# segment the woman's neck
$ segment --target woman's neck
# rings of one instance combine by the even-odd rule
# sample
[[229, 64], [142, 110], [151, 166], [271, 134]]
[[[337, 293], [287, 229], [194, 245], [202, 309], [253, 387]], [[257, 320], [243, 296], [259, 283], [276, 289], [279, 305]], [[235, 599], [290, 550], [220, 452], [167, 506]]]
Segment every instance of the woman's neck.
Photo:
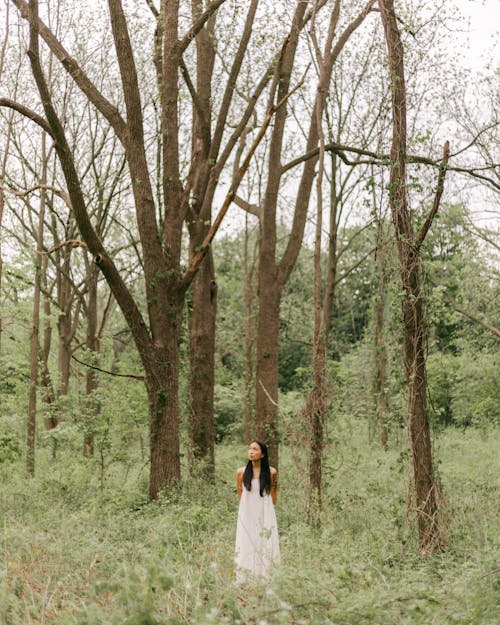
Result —
[[252, 461], [253, 472], [253, 476], [256, 478], [260, 477], [261, 465], [261, 461], [259, 460], [255, 460], [257, 461]]

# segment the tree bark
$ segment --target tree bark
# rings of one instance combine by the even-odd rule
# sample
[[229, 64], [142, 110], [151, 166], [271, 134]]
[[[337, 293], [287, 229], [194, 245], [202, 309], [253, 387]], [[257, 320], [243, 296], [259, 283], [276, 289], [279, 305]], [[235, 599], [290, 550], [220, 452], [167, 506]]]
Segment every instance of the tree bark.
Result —
[[[5, 197], [3, 187], [7, 166], [12, 129], [12, 111], [9, 116], [9, 120], [6, 135], [4, 139], [4, 146], [0, 169], [0, 295], [2, 284], [3, 270], [2, 239], [1, 234], [5, 202]], [[1, 80], [5, 65], [6, 52], [8, 44], [10, 12], [8, 3], [5, 14], [5, 36], [0, 49], [0, 80]], [[0, 350], [2, 343], [3, 322], [0, 310]]]
[[[192, 282], [191, 289], [191, 304], [188, 315], [189, 347], [189, 432], [191, 445], [190, 470], [200, 469], [208, 479], [214, 478], [214, 382], [215, 360], [215, 326], [217, 302], [217, 290], [211, 250], [209, 250]], [[192, 163], [197, 163], [190, 171], [193, 180], [193, 200], [188, 223], [190, 254], [191, 259], [203, 242], [212, 220], [211, 208], [212, 200], [208, 187], [210, 172], [216, 162], [210, 158], [211, 142], [212, 91], [211, 85], [215, 56], [215, 17], [211, 17], [206, 26], [199, 31], [195, 39], [196, 55], [196, 100], [193, 104], [192, 153]], [[192, 5], [193, 24], [203, 14], [203, 1], [193, 0]]]
[[[30, 44], [28, 54], [46, 119], [24, 106], [2, 98], [2, 105], [10, 106], [36, 122], [52, 136], [65, 180], [74, 218], [85, 244], [108, 283], [129, 327], [143, 364], [150, 407], [150, 498], [154, 499], [163, 488], [175, 485], [180, 478], [178, 388], [179, 359], [178, 346], [184, 297], [248, 166], [254, 152], [278, 106], [270, 106], [267, 116], [217, 218], [184, 274], [181, 265], [182, 235], [194, 185], [196, 163], [192, 163], [186, 186], [182, 190], [179, 161], [178, 85], [179, 71], [184, 67], [181, 55], [187, 44], [178, 38], [179, 4], [177, 0], [162, 0], [155, 46], [155, 61], [160, 78], [163, 224], [159, 225], [149, 172], [143, 124], [141, 94], [127, 22], [121, 0], [108, 0], [114, 42], [120, 73], [126, 119], [98, 90], [78, 64], [39, 18], [37, 1], [11, 0], [30, 25]], [[71, 149], [68, 144], [63, 126], [55, 109], [40, 62], [39, 34], [89, 100], [109, 123], [124, 148], [129, 172], [143, 257], [146, 298], [149, 327], [145, 322], [138, 305], [91, 222]], [[256, 102], [273, 73], [267, 70], [248, 102], [243, 116], [217, 159], [235, 86], [229, 79], [211, 147], [210, 158], [217, 161], [208, 178], [208, 190], [203, 199], [202, 220], [213, 197], [221, 171], [239, 136], [247, 124]], [[190, 31], [195, 36], [214, 12], [211, 4]], [[237, 76], [240, 64], [236, 55], [233, 65]], [[194, 90], [191, 94], [196, 105], [197, 99]]]
[[253, 396], [255, 392], [254, 359], [255, 361], [255, 323], [254, 312], [255, 302], [254, 279], [254, 262], [250, 262], [249, 255], [249, 242], [248, 215], [245, 215], [244, 265], [244, 293], [243, 293], [245, 308], [245, 336], [244, 340], [245, 358], [244, 399], [243, 431], [244, 441], [249, 445], [254, 436], [254, 405]]
[[[86, 457], [92, 457], [94, 453], [94, 433], [99, 412], [98, 406], [93, 395], [98, 387], [98, 379], [95, 371], [91, 368], [87, 368], [86, 375], [86, 393], [87, 397], [86, 406], [86, 418], [85, 429], [83, 439], [83, 455]], [[87, 279], [88, 283], [88, 293], [86, 311], [87, 322], [86, 337], [86, 349], [93, 354], [95, 361], [99, 352], [99, 343], [97, 333], [97, 289], [98, 275], [95, 266], [90, 266]]]
[[154, 349], [153, 357], [149, 359], [146, 375], [146, 387], [148, 395], [150, 419], [150, 454], [151, 462], [149, 492], [150, 499], [154, 500], [165, 487], [179, 483], [180, 479], [179, 409], [178, 403], [179, 365], [179, 357], [178, 342], [180, 334], [182, 309], [174, 304], [171, 308], [170, 313], [175, 324], [174, 328], [165, 338], [163, 347]]
[[[313, 388], [306, 401], [306, 412], [310, 427], [309, 490], [308, 505], [308, 520], [311, 525], [319, 527], [321, 523], [322, 501], [322, 461], [324, 442], [324, 425], [328, 410], [326, 394], [326, 356], [330, 325], [331, 299], [334, 290], [328, 287], [324, 296], [328, 299], [322, 302], [323, 281], [321, 264], [323, 219], [323, 181], [325, 152], [324, 147], [323, 118], [326, 96], [333, 67], [330, 52], [340, 12], [340, 2], [336, 2], [331, 17], [323, 55], [320, 49], [316, 34], [314, 13], [310, 33], [319, 69], [319, 83], [314, 112], [319, 144], [317, 185], [316, 186], [316, 223], [314, 257], [314, 321], [312, 358], [313, 378]], [[336, 203], [331, 193], [330, 197], [334, 204], [330, 206], [330, 212], [334, 219], [330, 224], [330, 238], [336, 227]], [[336, 249], [333, 256], [329, 253], [328, 279], [330, 278], [336, 265]], [[331, 179], [331, 186], [335, 188], [335, 178]], [[330, 244], [329, 252], [333, 251]]]
[[[270, 141], [268, 172], [268, 180], [261, 215], [260, 226], [258, 280], [259, 307], [258, 312], [256, 381], [256, 417], [257, 433], [268, 438], [270, 460], [277, 468], [279, 459], [278, 448], [278, 353], [279, 313], [281, 294], [296, 262], [301, 246], [318, 155], [317, 153], [305, 161], [296, 197], [291, 230], [286, 248], [279, 263], [276, 258], [276, 213], [280, 182], [284, 170], [281, 164], [281, 157], [286, 116], [286, 110], [284, 106], [275, 119], [274, 131]], [[319, 136], [318, 113], [322, 108], [335, 61], [353, 32], [360, 26], [372, 7], [374, 0], [369, 0], [354, 20], [344, 29], [331, 49], [327, 47], [323, 56], [322, 67], [308, 133], [306, 151], [309, 155], [318, 146]], [[304, 17], [305, 3], [298, 3], [280, 70], [279, 91], [287, 92], [300, 32], [308, 18]], [[334, 31], [338, 22], [340, 2], [336, 1], [332, 10], [332, 23]]]
[[[257, 278], [259, 303], [258, 312], [256, 351], [255, 418], [255, 431], [258, 438], [265, 440], [268, 446], [270, 463], [277, 468], [279, 463], [278, 413], [277, 409], [278, 395], [278, 353], [280, 294], [281, 287], [278, 278], [278, 266], [276, 260], [276, 217], [281, 165], [281, 155], [287, 111], [284, 105], [276, 115], [270, 146], [268, 170], [268, 179], [260, 221], [258, 274]], [[306, 3], [299, 2], [296, 7], [291, 28], [279, 70], [278, 100], [288, 92], [300, 32], [303, 27]]]
[[[48, 362], [51, 348], [52, 330], [50, 319], [51, 309], [47, 289], [47, 273], [48, 255], [42, 256], [42, 275], [44, 282], [44, 290], [43, 309], [45, 320], [43, 338], [43, 342], [39, 349], [40, 365], [40, 379], [41, 399], [43, 404], [44, 420], [44, 427], [47, 432], [57, 426], [57, 416], [54, 411], [56, 399], [54, 388], [50, 373]], [[55, 451], [55, 445], [52, 450]]]
[[438, 521], [437, 486], [434, 478], [430, 432], [426, 408], [426, 393], [427, 389], [425, 356], [426, 350], [426, 327], [421, 284], [419, 247], [416, 243], [407, 202], [406, 177], [406, 100], [403, 47], [397, 23], [393, 0], [379, 0], [388, 52], [392, 100], [393, 132], [390, 167], [390, 205], [396, 235], [403, 291], [403, 355], [408, 388], [408, 423], [412, 449], [415, 498], [420, 549], [426, 553], [442, 546], [442, 538]]
[[[37, 233], [35, 260], [35, 271], [32, 316], [32, 327], [30, 339], [30, 379], [28, 409], [26, 466], [29, 476], [35, 476], [36, 423], [37, 419], [37, 395], [39, 360], [39, 336], [42, 266], [43, 236], [46, 201], [46, 193], [43, 188], [40, 192], [39, 215]], [[47, 171], [45, 132], [42, 136], [42, 164], [41, 183], [46, 185]]]
[[[189, 310], [189, 341], [190, 349], [189, 354], [190, 370], [189, 374], [190, 430], [191, 450], [193, 454], [193, 469], [198, 464], [202, 468], [202, 472], [209, 478], [213, 478], [214, 472], [214, 417], [215, 323], [217, 299], [217, 287], [215, 279], [212, 255], [210, 251], [202, 263], [191, 288], [192, 298], [192, 304]], [[198, 240], [192, 236], [191, 240], [194, 244]]]
[[[212, 94], [212, 82], [216, 51], [215, 44], [215, 15], [209, 18], [205, 27], [199, 30], [196, 36], [196, 92], [190, 82], [186, 66], [182, 67], [184, 78], [193, 93], [193, 131], [191, 168], [189, 178], [192, 189], [192, 200], [188, 215], [191, 259], [202, 245], [212, 221], [212, 205], [218, 176], [229, 155], [227, 148], [221, 151], [222, 140], [229, 110], [244, 57], [247, 49], [259, 0], [251, 0], [248, 7], [245, 23], [236, 53], [229, 71], [229, 75], [216, 118], [213, 133], [211, 125], [214, 109]], [[189, 313], [190, 351], [190, 432], [194, 460], [202, 463], [206, 475], [213, 478], [214, 464], [214, 385], [217, 290], [211, 252], [208, 252], [192, 284], [192, 306]], [[241, 123], [248, 117], [254, 105], [250, 104], [243, 113], [239, 126], [228, 143], [229, 146], [244, 131], [245, 125]], [[193, 0], [192, 9], [194, 25], [201, 19], [203, 6], [202, 0]], [[262, 86], [269, 80], [264, 76]]]
[[388, 431], [387, 420], [388, 412], [387, 375], [387, 349], [385, 333], [385, 314], [387, 295], [387, 259], [386, 248], [387, 242], [384, 233], [384, 221], [379, 215], [377, 222], [378, 234], [377, 238], [376, 261], [378, 276], [378, 286], [375, 305], [374, 344], [375, 342], [374, 375], [375, 413], [373, 434], [380, 437], [380, 442], [384, 450], [388, 451]]

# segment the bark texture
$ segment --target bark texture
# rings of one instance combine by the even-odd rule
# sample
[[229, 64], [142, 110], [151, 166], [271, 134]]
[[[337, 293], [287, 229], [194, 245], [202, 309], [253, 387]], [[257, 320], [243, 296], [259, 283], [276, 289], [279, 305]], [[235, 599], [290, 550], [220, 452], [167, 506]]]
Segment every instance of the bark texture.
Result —
[[387, 348], [385, 334], [385, 314], [387, 295], [387, 259], [386, 248], [387, 242], [385, 237], [383, 220], [379, 218], [377, 222], [378, 232], [377, 240], [376, 259], [378, 278], [378, 286], [375, 304], [374, 340], [375, 346], [374, 381], [375, 411], [373, 434], [380, 437], [382, 447], [386, 452], [388, 448], [388, 426], [387, 422], [388, 412], [387, 375]]
[[395, 228], [403, 291], [402, 309], [403, 313], [403, 356], [408, 388], [408, 424], [412, 448], [413, 472], [419, 540], [421, 551], [432, 551], [442, 545], [442, 537], [439, 525], [437, 484], [434, 476], [430, 432], [427, 414], [427, 388], [425, 356], [426, 352], [426, 326], [421, 281], [419, 248], [421, 241], [419, 236], [415, 238], [408, 207], [406, 184], [406, 100], [403, 47], [397, 23], [393, 0], [379, 0], [388, 52], [392, 100], [393, 132], [390, 169], [390, 200], [393, 224]]

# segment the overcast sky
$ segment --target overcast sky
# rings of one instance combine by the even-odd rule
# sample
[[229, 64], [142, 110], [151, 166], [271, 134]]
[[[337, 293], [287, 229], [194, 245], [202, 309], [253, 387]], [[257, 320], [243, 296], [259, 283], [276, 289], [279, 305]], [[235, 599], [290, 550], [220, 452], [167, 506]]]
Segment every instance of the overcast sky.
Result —
[[462, 56], [464, 64], [479, 68], [488, 57], [499, 66], [500, 62], [500, 0], [448, 0], [450, 4], [454, 4], [470, 22], [470, 31], [462, 34], [457, 34], [459, 49], [467, 52]]

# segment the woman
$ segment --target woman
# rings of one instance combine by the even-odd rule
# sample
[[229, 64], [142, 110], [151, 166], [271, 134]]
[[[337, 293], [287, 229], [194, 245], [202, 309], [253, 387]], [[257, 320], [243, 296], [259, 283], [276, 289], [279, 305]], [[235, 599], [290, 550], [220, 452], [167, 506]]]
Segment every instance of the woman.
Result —
[[248, 452], [249, 461], [246, 466], [238, 469], [236, 476], [236, 481], [239, 504], [236, 537], [236, 573], [237, 581], [244, 581], [249, 575], [258, 578], [265, 578], [270, 574], [272, 567], [279, 563], [279, 543], [276, 516], [274, 506], [277, 496], [277, 470], [269, 465], [267, 446], [261, 441], [255, 440], [249, 445]]

